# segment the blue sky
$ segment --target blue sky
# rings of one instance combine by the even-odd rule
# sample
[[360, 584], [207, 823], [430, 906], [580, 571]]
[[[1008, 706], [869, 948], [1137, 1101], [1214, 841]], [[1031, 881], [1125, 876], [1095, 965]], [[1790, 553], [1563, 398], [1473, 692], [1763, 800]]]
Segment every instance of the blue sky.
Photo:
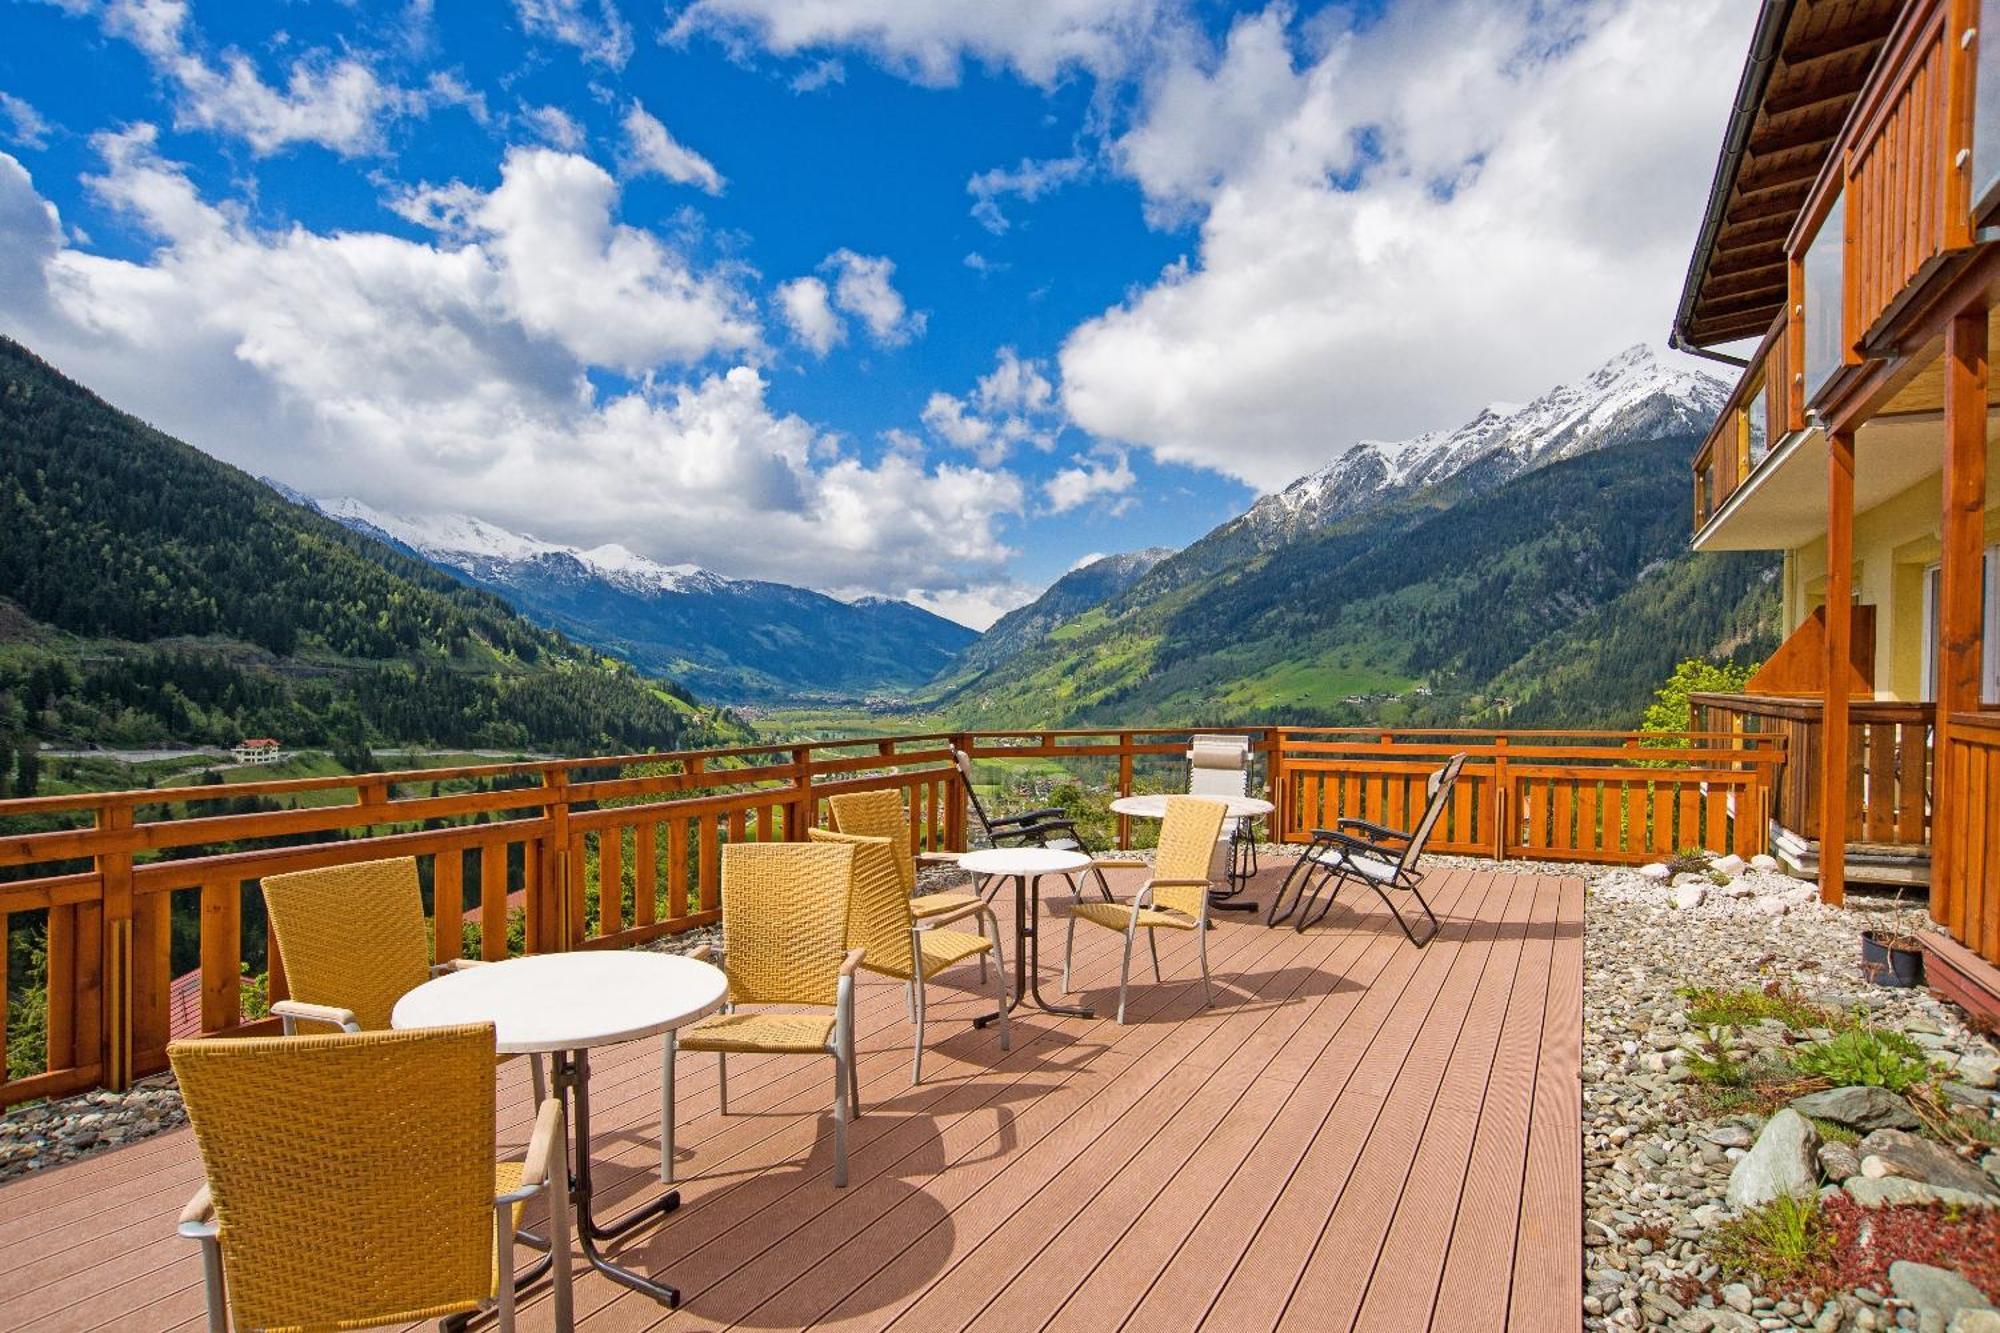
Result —
[[1088, 553], [1185, 542], [1356, 440], [1455, 425], [1485, 400], [1525, 398], [1665, 329], [1749, 21], [1729, 2], [1226, 4], [1164, 0], [817, 0], [525, 0], [460, 3], [0, 0], [0, 326], [114, 400], [219, 456], [309, 490], [405, 513], [468, 512], [539, 536], [839, 590], [907, 595], [975, 623], [1028, 596]]

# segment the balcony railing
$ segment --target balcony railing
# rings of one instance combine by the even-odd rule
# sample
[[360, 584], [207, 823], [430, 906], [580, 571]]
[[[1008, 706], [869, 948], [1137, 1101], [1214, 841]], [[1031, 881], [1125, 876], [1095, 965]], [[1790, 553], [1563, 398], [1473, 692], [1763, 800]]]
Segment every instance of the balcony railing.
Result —
[[[245, 988], [264, 987], [267, 1002], [287, 995], [283, 960], [265, 937], [258, 881], [265, 874], [396, 856], [416, 857], [440, 953], [476, 952], [479, 957], [634, 945], [718, 920], [720, 846], [731, 841], [797, 839], [822, 818], [824, 798], [843, 791], [889, 788], [906, 792], [918, 849], [963, 849], [969, 836], [966, 796], [949, 756], [954, 745], [978, 760], [1059, 764], [1108, 793], [1177, 787], [1191, 729], [938, 734], [51, 797], [0, 802], [0, 936], [47, 961], [38, 986], [17, 974], [0, 1021], [0, 1055], [13, 1043], [15, 1077], [0, 1062], [0, 1106], [104, 1084], [116, 1087], [164, 1066], [174, 976], [199, 962], [199, 1031], [249, 1033], [269, 1026], [245, 1012]], [[1268, 837], [1296, 842], [1345, 816], [1407, 826], [1423, 808], [1425, 775], [1458, 750], [1471, 756], [1433, 845], [1438, 851], [1604, 862], [1640, 862], [1688, 845], [1757, 851], [1783, 746], [1776, 736], [1649, 736], [1620, 732], [1400, 732], [1252, 728], [1261, 780], [1277, 808]]]
[[1940, 774], [1940, 800], [1947, 804], [1951, 846], [1944, 880], [1932, 893], [1932, 913], [1959, 941], [1989, 961], [2000, 963], [2000, 712], [1952, 715], [1943, 723], [1949, 729], [1948, 772]]
[[1768, 331], [1693, 461], [1695, 531], [1704, 527], [1739, 488], [1748, 482], [1771, 454], [1779, 441], [1802, 424], [1800, 387], [1792, 369], [1792, 341], [1787, 320], [1782, 313]]

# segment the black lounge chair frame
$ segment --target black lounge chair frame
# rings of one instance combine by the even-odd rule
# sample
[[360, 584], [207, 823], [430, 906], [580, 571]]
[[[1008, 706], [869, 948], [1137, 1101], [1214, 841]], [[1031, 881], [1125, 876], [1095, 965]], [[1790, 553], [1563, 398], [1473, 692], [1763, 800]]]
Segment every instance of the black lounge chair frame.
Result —
[[[955, 748], [950, 752], [971, 809], [992, 847], [1042, 847], [1060, 850], [1073, 850], [1095, 859], [1097, 854], [1084, 842], [1071, 817], [1060, 807], [1041, 808], [1001, 818], [989, 817], [977, 795], [969, 755]], [[1101, 870], [1094, 864], [1076, 874], [1086, 874], [1093, 878], [1103, 899], [1108, 902], [1116, 900]], [[975, 888], [990, 902], [1002, 880], [984, 876], [984, 882], [975, 883]], [[1074, 875], [1066, 876], [1072, 888], [1080, 893]]]

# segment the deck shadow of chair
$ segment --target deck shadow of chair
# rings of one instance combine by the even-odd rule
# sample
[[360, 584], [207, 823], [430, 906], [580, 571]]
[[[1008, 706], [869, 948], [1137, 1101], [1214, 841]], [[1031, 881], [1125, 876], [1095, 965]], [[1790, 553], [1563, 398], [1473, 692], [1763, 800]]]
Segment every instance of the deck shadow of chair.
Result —
[[[1061, 807], [1044, 807], [1010, 816], [991, 818], [978, 797], [969, 754], [953, 747], [951, 755], [972, 812], [992, 848], [1036, 847], [1075, 852], [1094, 857], [1094, 851], [1085, 843], [1072, 818]], [[1093, 877], [1104, 903], [1116, 901], [1111, 887], [1101, 871], [1094, 864], [1077, 873]], [[982, 881], [976, 880], [975, 887], [989, 904], [1003, 880], [998, 877], [987, 877]], [[1074, 897], [1083, 896], [1074, 874], [1061, 875], [1069, 883]]]
[[[1443, 812], [1468, 755], [1459, 752], [1426, 778], [1428, 802], [1414, 830], [1400, 830], [1360, 818], [1340, 818], [1335, 829], [1315, 828], [1311, 842], [1281, 884], [1267, 915], [1267, 924], [1275, 926], [1289, 918], [1300, 932], [1322, 920], [1332, 910], [1342, 886], [1352, 881], [1369, 887], [1379, 896], [1408, 940], [1421, 949], [1439, 933], [1439, 922], [1420, 889], [1424, 878], [1419, 859]], [[1427, 919], [1430, 927], [1420, 940], [1391, 896], [1391, 890], [1409, 894]]]

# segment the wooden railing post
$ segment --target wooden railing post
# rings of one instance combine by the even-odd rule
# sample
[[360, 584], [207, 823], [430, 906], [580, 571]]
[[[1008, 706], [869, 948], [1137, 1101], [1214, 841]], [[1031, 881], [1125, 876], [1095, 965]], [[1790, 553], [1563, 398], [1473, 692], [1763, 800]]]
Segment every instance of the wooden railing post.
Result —
[[[134, 1056], [132, 987], [133, 977], [132, 947], [134, 908], [132, 877], [133, 859], [130, 848], [117, 848], [98, 855], [101, 901], [100, 925], [102, 1014], [99, 1024], [101, 1081], [109, 1090], [122, 1091], [130, 1087]], [[133, 828], [133, 808], [125, 804], [99, 806], [95, 822], [99, 833], [115, 838]]]
[[[812, 748], [802, 744], [793, 748], [791, 752], [795, 772], [794, 783], [795, 794], [788, 804], [785, 819], [784, 840], [794, 842], [806, 841], [808, 837], [808, 830], [816, 821], [816, 800], [812, 791]], [[911, 804], [915, 806], [915, 794], [913, 790]]]
[[1273, 843], [1283, 844], [1289, 835], [1289, 815], [1283, 795], [1282, 772], [1282, 731], [1272, 727], [1266, 730], [1262, 739], [1266, 765], [1266, 798], [1274, 807], [1269, 823], [1269, 837]]
[[1511, 815], [1507, 747], [1509, 739], [1505, 736], [1496, 736], [1493, 766], [1494, 856], [1495, 861], [1505, 861], [1510, 840], [1509, 824]]
[[[946, 819], [946, 850], [962, 852], [968, 849], [970, 796], [964, 781], [957, 772], [954, 764], [954, 772], [948, 784], [949, 796]], [[969, 755], [971, 738], [964, 733], [954, 733], [948, 739], [949, 748]]]
[[[1119, 755], [1118, 766], [1117, 795], [1121, 798], [1132, 795], [1134, 772], [1133, 753], [1134, 735], [1128, 731], [1118, 733]], [[1117, 816], [1117, 846], [1122, 849], [1131, 847], [1131, 822], [1129, 816], [1121, 814]]]
[[569, 770], [557, 767], [543, 772], [545, 810], [550, 824], [539, 859], [542, 872], [539, 911], [531, 913], [531, 918], [540, 923], [529, 951], [562, 952], [574, 946], [570, 936], [572, 894], [581, 893], [581, 867], [571, 865]]

